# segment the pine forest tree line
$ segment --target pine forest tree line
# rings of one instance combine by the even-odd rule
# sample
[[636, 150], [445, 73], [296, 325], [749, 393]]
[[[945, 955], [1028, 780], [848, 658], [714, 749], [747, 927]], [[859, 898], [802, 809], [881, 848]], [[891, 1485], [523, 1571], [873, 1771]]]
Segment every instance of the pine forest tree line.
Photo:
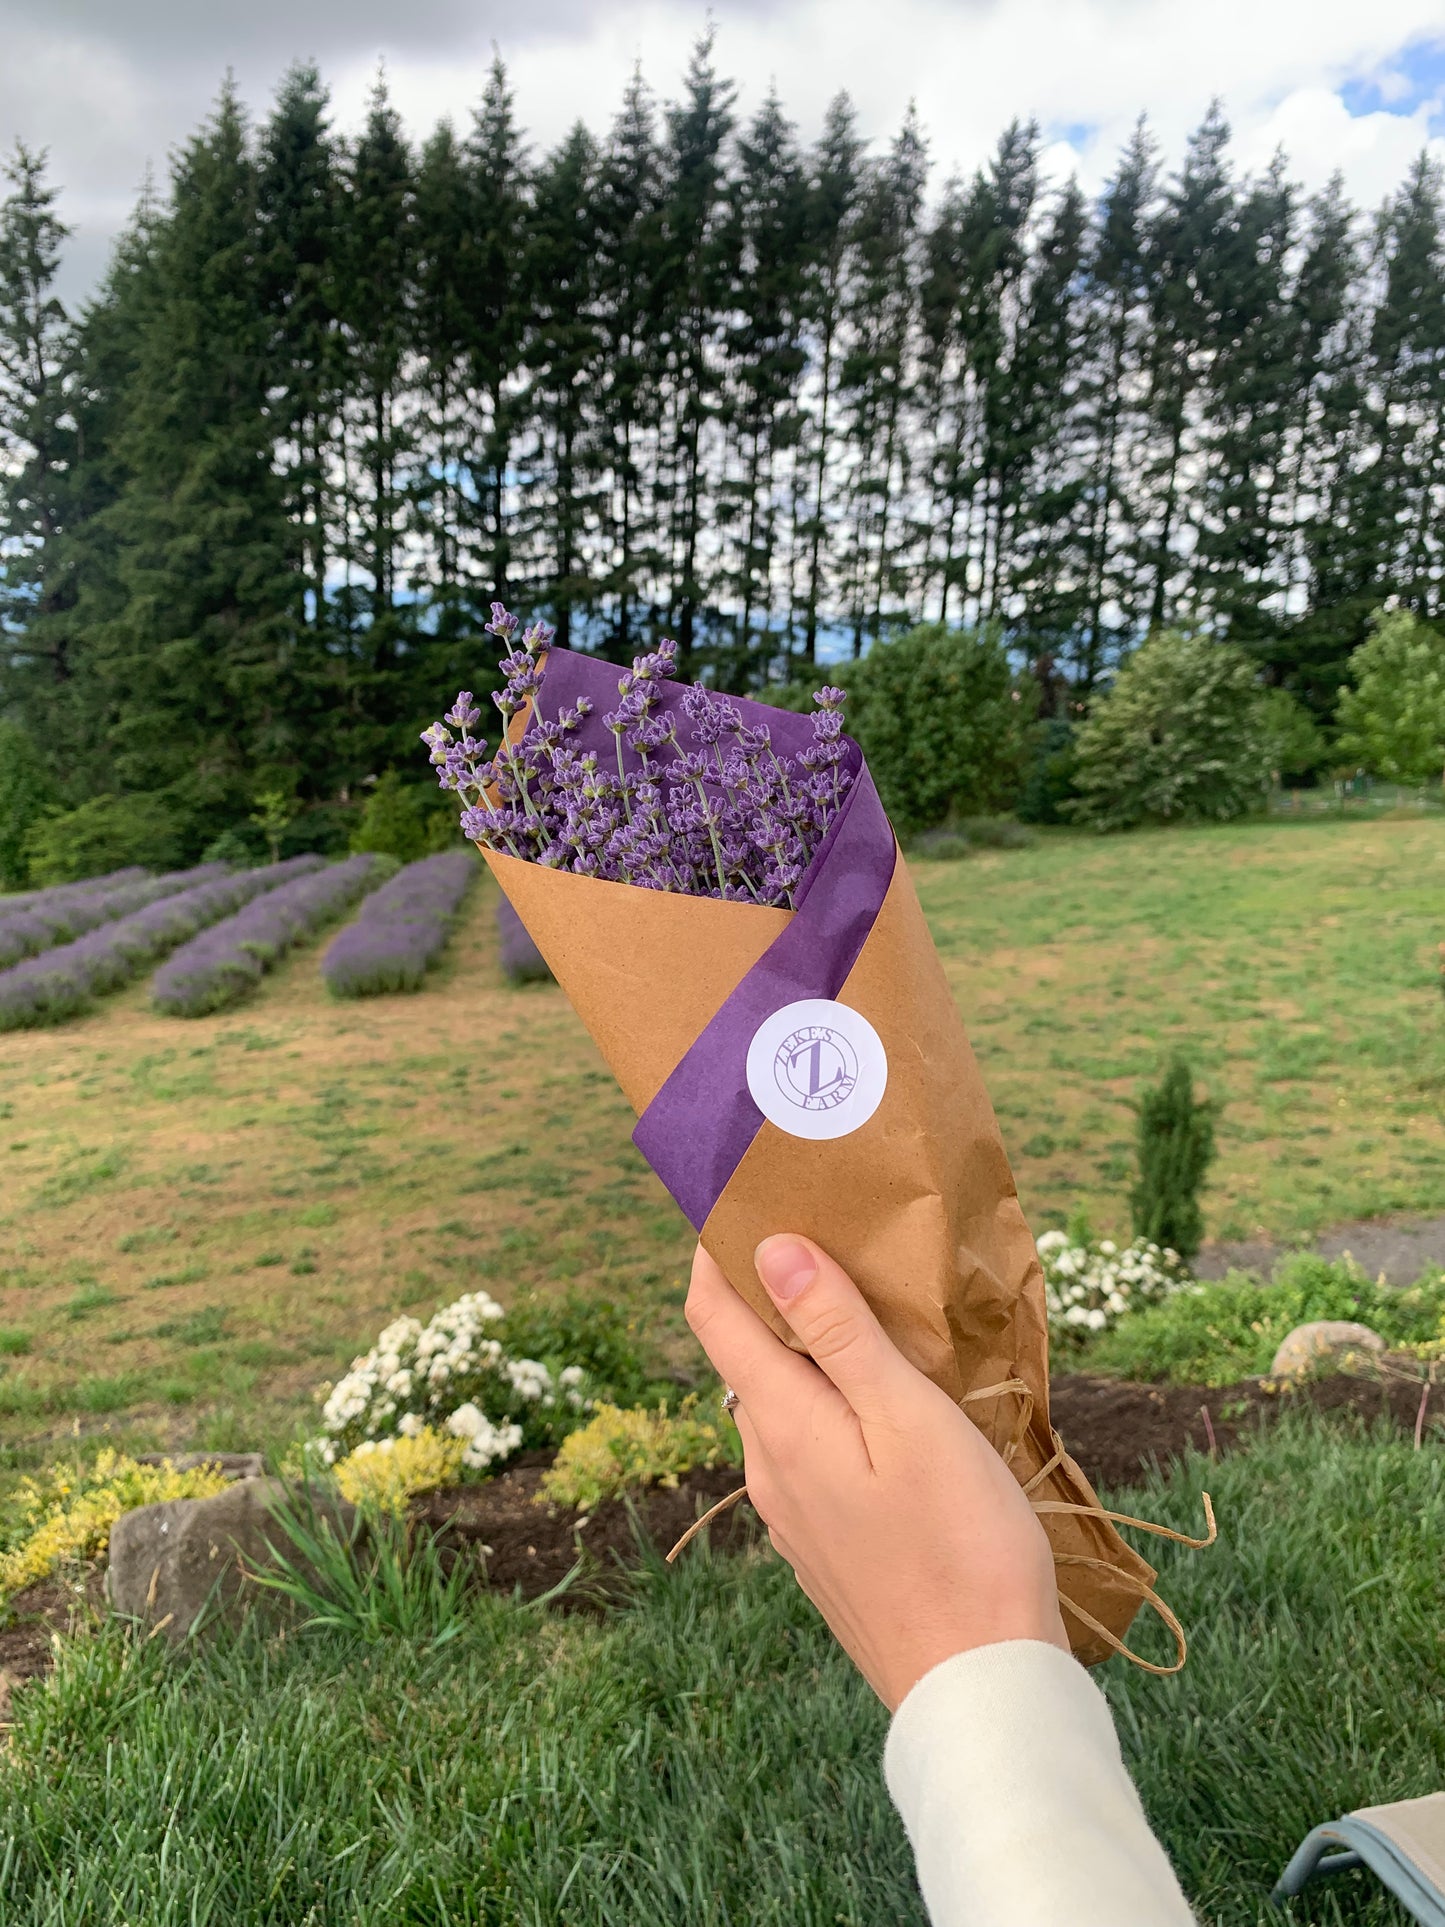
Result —
[[338, 134], [319, 73], [297, 66], [254, 128], [231, 87], [137, 208], [98, 293], [73, 317], [53, 293], [68, 233], [41, 155], [16, 149], [0, 216], [0, 712], [43, 743], [63, 795], [179, 789], [220, 813], [267, 786], [318, 800], [412, 757], [412, 736], [459, 687], [486, 684], [479, 630], [491, 599], [552, 619], [563, 643], [623, 658], [662, 633], [679, 638], [685, 671], [736, 689], [809, 677], [813, 665], [922, 620], [994, 626], [1049, 690], [1081, 705], [1151, 626], [1199, 627], [1241, 643], [1323, 718], [1373, 609], [1387, 602], [1436, 618], [1445, 608], [1445, 220], [1440, 170], [1423, 156], [1381, 210], [1356, 213], [1338, 181], [1306, 200], [1281, 158], [1256, 178], [1233, 169], [1223, 113], [1212, 110], [1171, 172], [1142, 120], [1097, 201], [1042, 177], [1038, 126], [1014, 122], [973, 177], [932, 184], [926, 136], [913, 115], [875, 152], [842, 95], [807, 146], [773, 94], [744, 118], [704, 39], [670, 105], [636, 76], [604, 133], [579, 125], [549, 154], [525, 139], [500, 62], [465, 130], [444, 123], [414, 146], [379, 80], [358, 134]]

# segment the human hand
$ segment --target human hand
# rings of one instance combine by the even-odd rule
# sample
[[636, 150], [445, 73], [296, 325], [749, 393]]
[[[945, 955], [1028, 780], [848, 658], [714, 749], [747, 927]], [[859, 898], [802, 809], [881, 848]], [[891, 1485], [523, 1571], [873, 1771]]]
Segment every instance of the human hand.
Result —
[[811, 1358], [787, 1347], [730, 1286], [714, 1260], [698, 1246], [686, 1306], [686, 1318], [717, 1371], [739, 1397], [733, 1414], [743, 1441], [749, 1499], [803, 1590], [891, 1713], [926, 1671], [957, 1652], [1005, 1640], [1033, 1638], [1070, 1649], [1058, 1607], [1053, 1559], [1045, 1533], [1014, 1476], [963, 1410], [900, 1354], [844, 1270], [809, 1240], [788, 1233], [765, 1240], [755, 1253], [759, 1278]]

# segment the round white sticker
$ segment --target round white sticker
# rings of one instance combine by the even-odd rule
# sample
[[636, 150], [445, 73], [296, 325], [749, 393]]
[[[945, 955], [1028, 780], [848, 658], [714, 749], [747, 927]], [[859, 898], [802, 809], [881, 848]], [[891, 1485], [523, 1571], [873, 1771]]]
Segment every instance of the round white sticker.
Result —
[[877, 1031], [863, 1015], [846, 1005], [824, 999], [806, 999], [787, 1005], [764, 1020], [753, 1037], [747, 1056], [747, 1082], [753, 1099], [768, 1120], [792, 1136], [817, 1141], [835, 1139], [852, 1133], [871, 1118], [884, 1096], [888, 1072], [886, 1052]]

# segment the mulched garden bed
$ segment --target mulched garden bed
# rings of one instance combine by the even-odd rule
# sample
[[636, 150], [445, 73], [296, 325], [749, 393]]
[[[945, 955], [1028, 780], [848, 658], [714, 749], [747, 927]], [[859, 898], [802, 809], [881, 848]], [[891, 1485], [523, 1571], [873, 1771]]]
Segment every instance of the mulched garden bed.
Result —
[[[640, 1555], [633, 1521], [663, 1555], [699, 1515], [738, 1486], [743, 1474], [730, 1466], [683, 1475], [675, 1489], [650, 1488], [627, 1501], [606, 1502], [584, 1517], [563, 1506], [532, 1504], [551, 1452], [521, 1454], [499, 1475], [483, 1484], [438, 1491], [417, 1501], [412, 1515], [420, 1526], [436, 1531], [443, 1550], [484, 1559], [487, 1584], [499, 1591], [535, 1600], [564, 1580], [585, 1548], [592, 1556], [557, 1602], [559, 1610], [597, 1612], [624, 1591]], [[1257, 1380], [1217, 1389], [1149, 1385], [1067, 1373], [1052, 1381], [1052, 1422], [1091, 1481], [1113, 1490], [1129, 1486], [1191, 1445], [1204, 1452], [1226, 1453], [1287, 1409], [1304, 1406], [1369, 1422], [1385, 1418], [1407, 1437], [1415, 1435], [1423, 1392], [1421, 1382], [1331, 1375], [1283, 1392], [1266, 1392]], [[46, 1582], [14, 1597], [0, 1631], [0, 1730], [8, 1722], [9, 1687], [50, 1668], [52, 1631], [65, 1628], [79, 1611], [100, 1606], [102, 1575], [97, 1568], [84, 1584]], [[736, 1551], [767, 1540], [760, 1522], [745, 1501], [725, 1513], [708, 1531], [714, 1551]], [[1420, 1437], [1437, 1444], [1445, 1421], [1445, 1386], [1431, 1387]]]

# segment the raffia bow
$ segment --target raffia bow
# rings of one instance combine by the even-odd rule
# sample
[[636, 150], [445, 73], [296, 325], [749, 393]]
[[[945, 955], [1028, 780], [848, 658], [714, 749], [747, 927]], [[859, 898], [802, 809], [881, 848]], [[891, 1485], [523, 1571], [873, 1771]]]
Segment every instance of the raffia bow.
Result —
[[[1141, 1603], [1155, 1611], [1176, 1641], [1177, 1657], [1174, 1665], [1162, 1666], [1144, 1659], [1060, 1589], [1059, 1603], [1119, 1654], [1144, 1671], [1165, 1677], [1181, 1671], [1187, 1658], [1187, 1640], [1177, 1616], [1148, 1583], [1111, 1562], [1079, 1554], [1056, 1553], [1055, 1564], [1088, 1567], [1107, 1571], [1138, 1593]], [[1022, 1487], [1036, 1514], [1073, 1514], [1101, 1518], [1117, 1525], [1127, 1525], [1199, 1551], [1216, 1543], [1217, 1527], [1210, 1494], [1201, 1494], [1208, 1535], [1197, 1539], [1158, 1524], [1098, 1507], [1031, 1496], [1064, 1459], [1066, 1450], [1057, 1432], [1050, 1429], [1053, 1454]], [[1010, 1465], [1030, 1427], [1035, 1395], [1021, 1379], [1013, 1378], [963, 1395], [960, 1406], [1013, 1393], [1020, 1394], [1020, 1419], [1001, 1456]], [[702, 1529], [749, 1494], [746, 1483], [700, 1516], [665, 1557], [669, 1565]]]

